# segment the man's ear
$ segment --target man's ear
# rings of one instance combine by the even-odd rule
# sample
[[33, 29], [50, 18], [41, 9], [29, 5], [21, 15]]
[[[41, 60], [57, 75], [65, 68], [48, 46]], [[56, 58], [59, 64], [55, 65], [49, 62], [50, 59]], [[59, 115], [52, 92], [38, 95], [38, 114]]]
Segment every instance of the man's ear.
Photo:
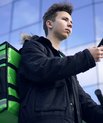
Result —
[[49, 20], [48, 21], [47, 19], [46, 24], [49, 29], [52, 29], [53, 23], [53, 21]]

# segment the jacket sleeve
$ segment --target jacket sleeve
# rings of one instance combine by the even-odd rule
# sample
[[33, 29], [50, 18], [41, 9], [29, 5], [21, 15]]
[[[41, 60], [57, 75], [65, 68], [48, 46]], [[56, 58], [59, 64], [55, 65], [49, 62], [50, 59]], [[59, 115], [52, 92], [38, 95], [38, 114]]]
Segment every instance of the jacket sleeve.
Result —
[[88, 123], [103, 123], [103, 110], [101, 106], [96, 104], [92, 99], [90, 96], [90, 95], [87, 94], [81, 87], [80, 85], [79, 87], [79, 98], [81, 106], [82, 112], [82, 114], [83, 120], [87, 122]]
[[46, 51], [46, 48], [40, 43], [36, 41], [28, 41], [24, 46], [21, 51], [21, 57], [22, 55], [21, 64], [20, 68], [21, 66], [22, 68], [21, 73], [30, 80], [32, 81], [39, 82], [47, 82], [47, 81], [51, 82], [62, 79], [67, 78], [72, 75], [79, 74], [77, 73], [83, 72], [95, 66], [95, 62], [89, 51], [87, 49], [82, 52], [80, 52], [76, 54], [73, 56], [69, 56], [61, 58], [58, 56], [56, 56], [48, 57], [45, 51]]

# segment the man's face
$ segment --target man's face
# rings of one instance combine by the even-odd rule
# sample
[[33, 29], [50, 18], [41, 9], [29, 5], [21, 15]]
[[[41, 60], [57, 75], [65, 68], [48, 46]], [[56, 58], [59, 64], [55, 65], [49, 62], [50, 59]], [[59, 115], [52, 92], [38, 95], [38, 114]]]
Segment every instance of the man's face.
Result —
[[63, 40], [67, 38], [72, 32], [72, 18], [70, 14], [64, 11], [59, 11], [61, 12], [57, 12], [57, 15], [54, 22], [52, 22], [52, 30], [53, 34], [61, 40]]

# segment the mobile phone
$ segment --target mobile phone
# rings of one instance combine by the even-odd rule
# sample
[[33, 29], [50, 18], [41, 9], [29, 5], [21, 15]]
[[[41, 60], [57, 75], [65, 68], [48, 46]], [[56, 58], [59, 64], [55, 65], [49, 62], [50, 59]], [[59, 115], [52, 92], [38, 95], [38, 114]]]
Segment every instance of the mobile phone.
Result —
[[99, 48], [102, 44], [103, 46], [103, 37], [102, 39], [98, 45]]

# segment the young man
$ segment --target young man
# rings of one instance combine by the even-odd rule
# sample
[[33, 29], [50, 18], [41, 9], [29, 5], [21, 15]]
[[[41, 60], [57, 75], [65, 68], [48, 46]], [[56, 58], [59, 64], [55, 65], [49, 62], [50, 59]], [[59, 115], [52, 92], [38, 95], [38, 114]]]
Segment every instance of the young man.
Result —
[[76, 75], [82, 72], [84, 72], [96, 65], [95, 62], [99, 61], [103, 56], [103, 46], [99, 47], [100, 48], [95, 47], [87, 49], [81, 52], [76, 53], [74, 56], [64, 56], [59, 50], [60, 45], [61, 41], [65, 39], [69, 36], [72, 31], [72, 19], [71, 15], [72, 11], [72, 5], [68, 3], [69, 4], [63, 4], [59, 3], [57, 4], [53, 4], [47, 11], [44, 15], [43, 20], [43, 25], [46, 36], [46, 38], [42, 37], [35, 36], [29, 37], [25, 40], [24, 44], [21, 50], [21, 60], [20, 67], [18, 71], [18, 84], [21, 104], [19, 118], [19, 123], [81, 123], [83, 119], [88, 123], [103, 123], [103, 112], [102, 108], [95, 103], [88, 94], [84, 92], [84, 91], [77, 80]]

